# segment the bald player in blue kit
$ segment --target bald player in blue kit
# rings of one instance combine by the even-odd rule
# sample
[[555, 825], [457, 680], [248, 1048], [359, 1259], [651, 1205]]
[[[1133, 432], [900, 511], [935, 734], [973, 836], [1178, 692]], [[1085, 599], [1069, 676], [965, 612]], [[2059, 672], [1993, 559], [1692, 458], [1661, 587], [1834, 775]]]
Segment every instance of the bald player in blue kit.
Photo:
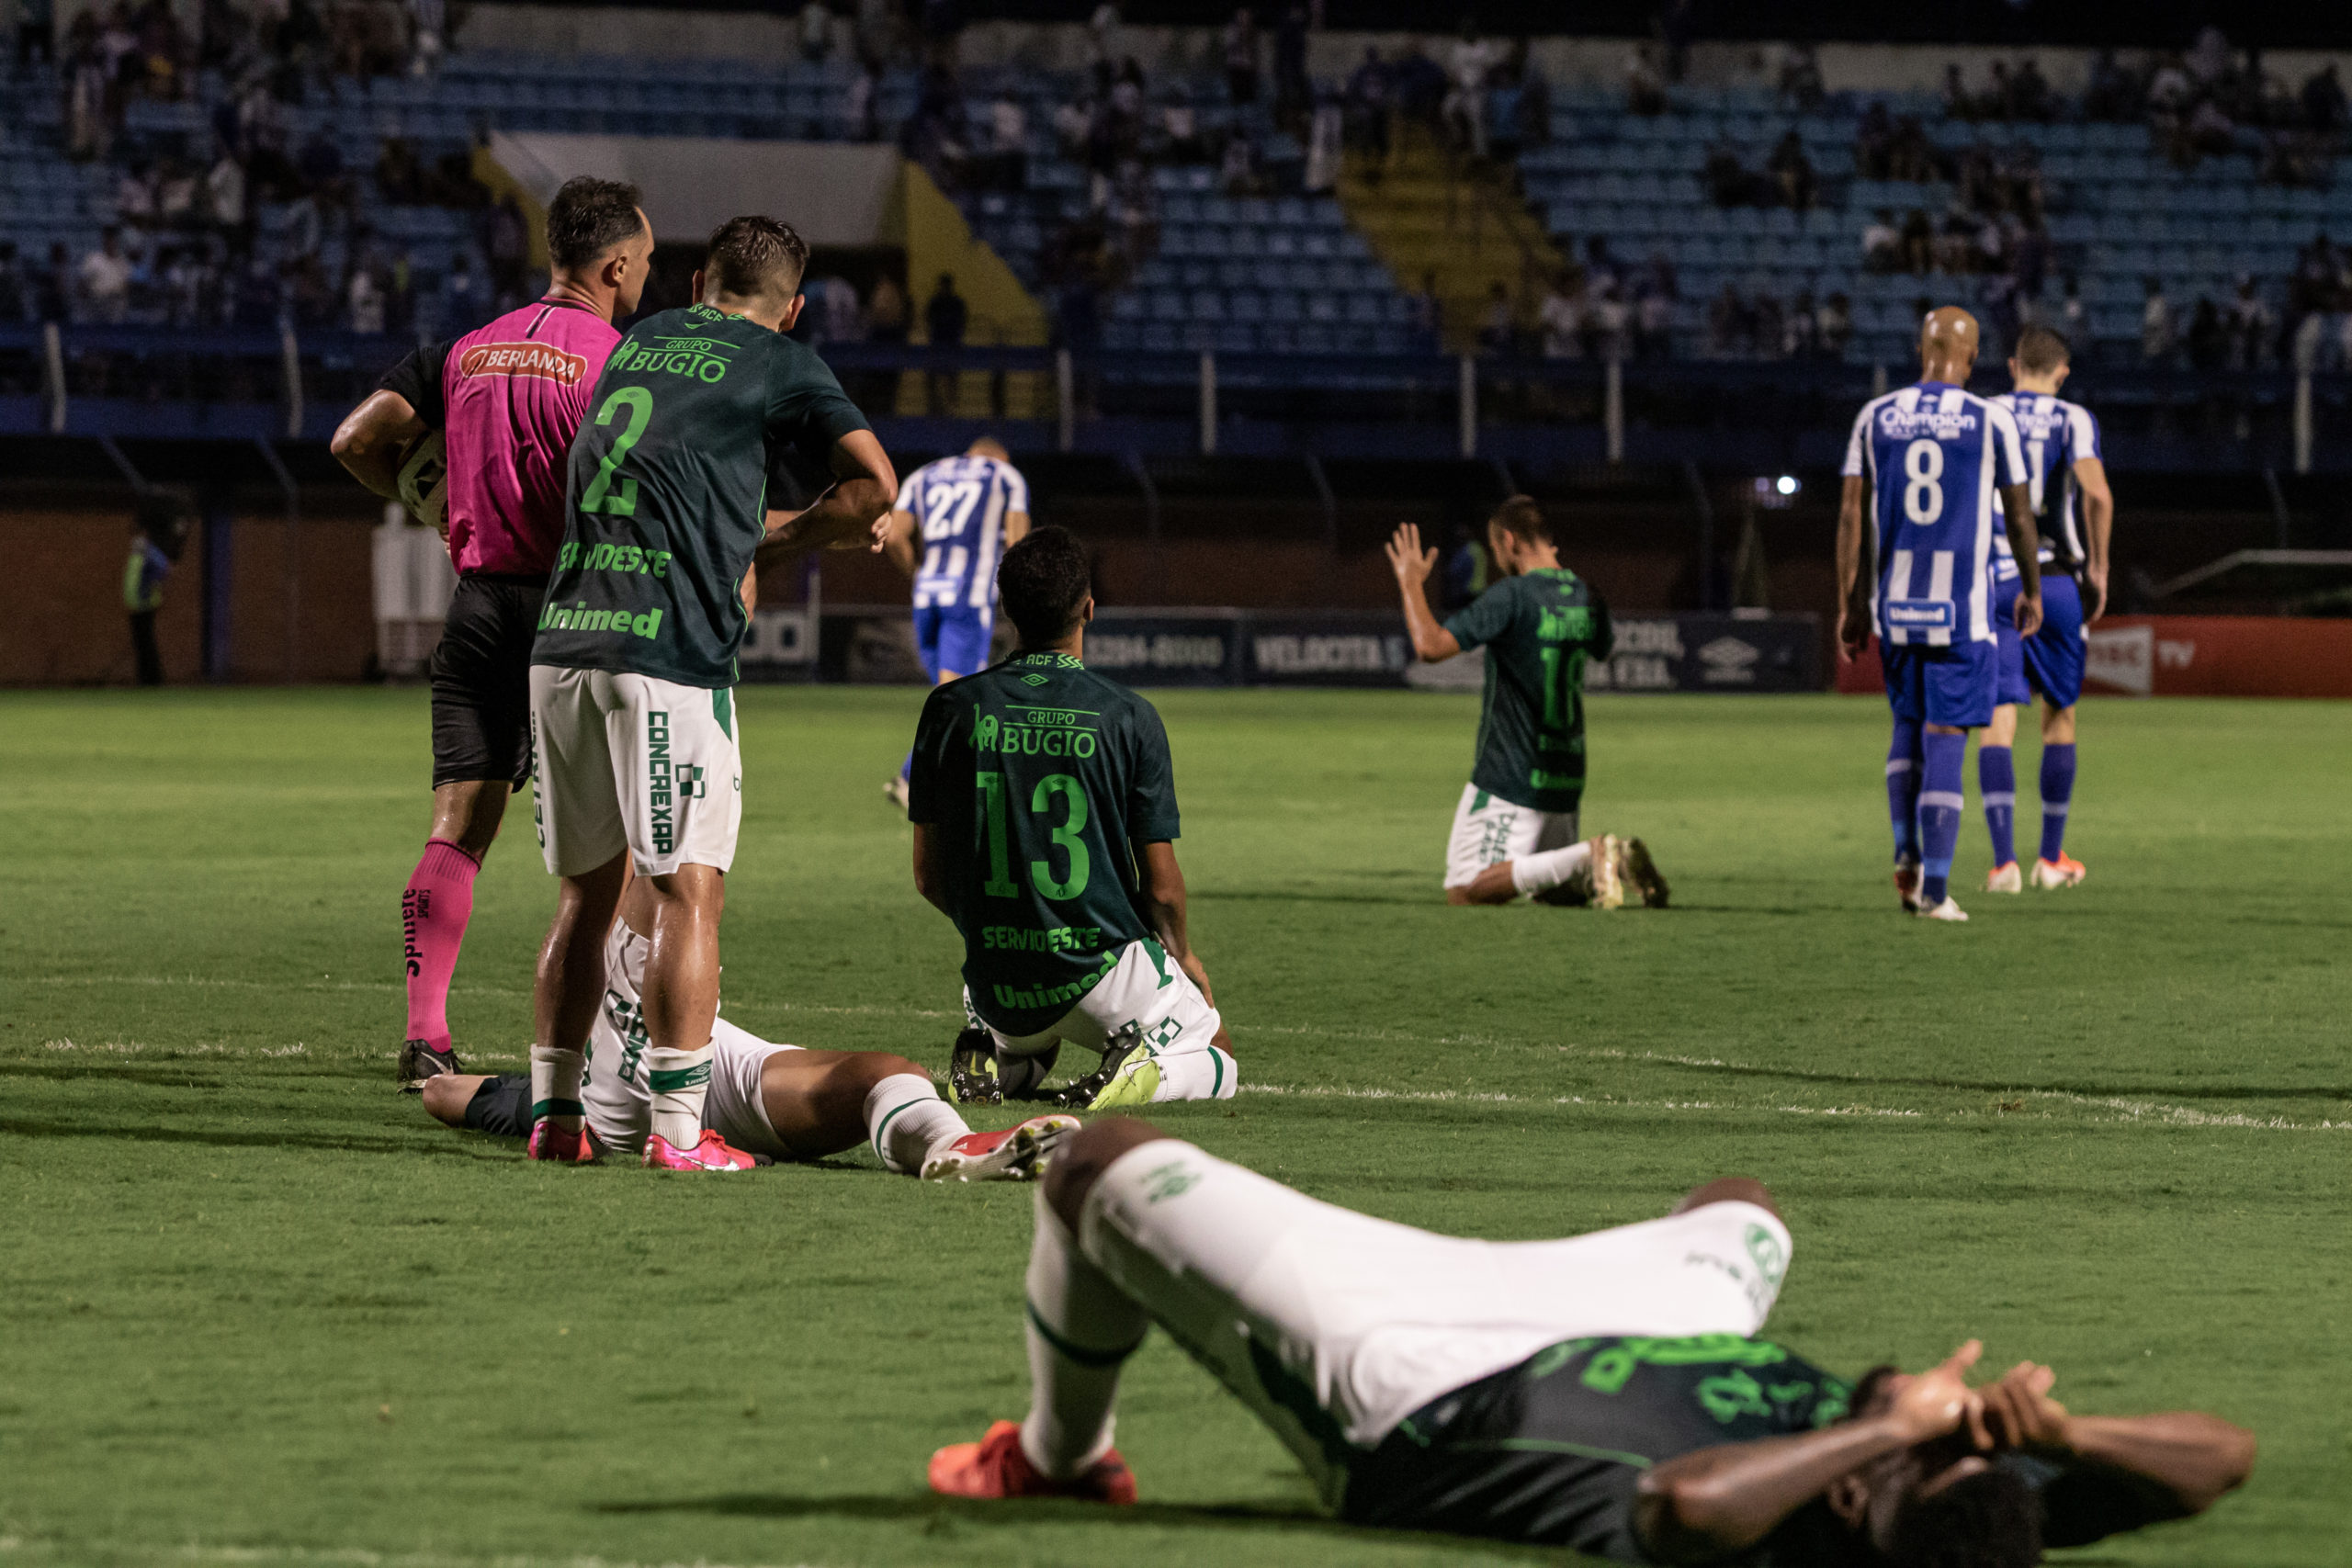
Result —
[[1849, 658], [1878, 636], [1894, 728], [1886, 771], [1897, 892], [1906, 911], [1948, 922], [1968, 919], [1947, 889], [1962, 810], [1966, 732], [1991, 723], [1997, 702], [1999, 656], [1994, 574], [1996, 499], [2020, 579], [2013, 616], [2018, 636], [2031, 637], [2042, 620], [2038, 548], [2025, 459], [2015, 419], [2007, 408], [1964, 390], [1979, 342], [1978, 323], [1966, 310], [1948, 306], [1928, 313], [1921, 326], [1921, 380], [1870, 400], [1856, 418], [1845, 463], [1837, 554], [1841, 596], [1839, 643]]

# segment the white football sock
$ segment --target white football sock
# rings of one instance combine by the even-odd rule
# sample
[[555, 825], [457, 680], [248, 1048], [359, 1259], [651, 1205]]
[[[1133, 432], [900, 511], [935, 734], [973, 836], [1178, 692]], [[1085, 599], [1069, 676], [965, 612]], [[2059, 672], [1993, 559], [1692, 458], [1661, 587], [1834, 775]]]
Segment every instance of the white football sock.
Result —
[[1589, 840], [1517, 858], [1510, 863], [1513, 886], [1521, 895], [1530, 895], [1557, 887], [1589, 868], [1591, 853]]
[[652, 1093], [651, 1133], [679, 1150], [695, 1148], [702, 1138], [705, 1105], [715, 1052], [707, 1042], [696, 1050], [673, 1050], [652, 1045], [646, 1054], [650, 1087]]
[[1148, 1314], [1081, 1255], [1040, 1188], [1035, 1200], [1035, 1229], [1026, 1281], [1025, 1335], [1033, 1382], [1033, 1404], [1020, 1433], [1023, 1450], [1032, 1464], [1049, 1478], [1067, 1479], [1081, 1474], [1111, 1448], [1114, 1437], [1114, 1406], [1121, 1364], [1139, 1345], [1149, 1326]]
[[940, 1098], [930, 1077], [915, 1074], [897, 1074], [880, 1080], [870, 1089], [863, 1107], [871, 1145], [888, 1171], [918, 1176], [933, 1155], [969, 1133], [969, 1128], [954, 1106]]
[[1238, 1089], [1238, 1067], [1233, 1055], [1213, 1045], [1204, 1049], [1159, 1058], [1160, 1084], [1153, 1098], [1153, 1103], [1233, 1098]]
[[582, 1085], [586, 1065], [584, 1052], [535, 1045], [530, 1050], [531, 1105], [530, 1122], [535, 1122], [542, 1117], [553, 1117], [560, 1128], [576, 1131], [582, 1124], [585, 1111], [582, 1101]]

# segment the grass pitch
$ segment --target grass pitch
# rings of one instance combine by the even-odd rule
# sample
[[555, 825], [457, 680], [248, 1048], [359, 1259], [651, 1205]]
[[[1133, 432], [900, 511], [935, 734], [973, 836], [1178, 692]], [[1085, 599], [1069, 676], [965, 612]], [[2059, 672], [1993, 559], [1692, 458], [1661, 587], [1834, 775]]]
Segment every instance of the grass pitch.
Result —
[[[1132, 1363], [1120, 1434], [1148, 1504], [1129, 1513], [945, 1503], [923, 1492], [925, 1456], [1025, 1403], [1018, 1312], [1028, 1193], [919, 1186], [859, 1157], [723, 1181], [527, 1168], [515, 1146], [444, 1131], [388, 1085], [401, 1031], [397, 898], [426, 825], [424, 699], [417, 691], [0, 696], [0, 788], [12, 851], [0, 876], [0, 1563], [1054, 1563], [1385, 1564], [1554, 1555], [1350, 1530], [1317, 1520], [1287, 1456], [1160, 1337]], [[2340, 1564], [2352, 1518], [2341, 1371], [2352, 1327], [2352, 965], [2346, 965], [2352, 706], [2106, 702], [2087, 708], [2072, 848], [2092, 869], [2080, 890], [2000, 899], [1968, 892], [1988, 860], [1973, 801], [1955, 887], [1976, 919], [1961, 929], [1905, 921], [1885, 883], [1881, 707], [1864, 700], [1600, 699], [1587, 828], [1643, 833], [1675, 883], [1670, 912], [1445, 908], [1435, 886], [1476, 716], [1471, 699], [1419, 694], [1168, 694], [1196, 934], [1242, 1056], [1242, 1098], [1165, 1113], [1172, 1129], [1319, 1195], [1411, 1223], [1497, 1237], [1546, 1236], [1651, 1215], [1708, 1176], [1753, 1172], [1780, 1192], [1798, 1248], [1772, 1331], [1838, 1369], [1926, 1360], [1980, 1333], [1994, 1366], [2030, 1354], [2059, 1368], [2059, 1395], [2092, 1411], [2199, 1404], [2255, 1427], [2264, 1450], [2253, 1483], [2206, 1519], [2095, 1548], [2099, 1563]], [[725, 935], [729, 1015], [772, 1039], [899, 1050], [944, 1066], [957, 986], [953, 932], [910, 889], [907, 830], [878, 796], [919, 705], [914, 691], [747, 691], [746, 819]], [[486, 870], [451, 1011], [462, 1048], [492, 1070], [515, 1067], [528, 1041], [528, 964], [551, 895], [519, 812]]]

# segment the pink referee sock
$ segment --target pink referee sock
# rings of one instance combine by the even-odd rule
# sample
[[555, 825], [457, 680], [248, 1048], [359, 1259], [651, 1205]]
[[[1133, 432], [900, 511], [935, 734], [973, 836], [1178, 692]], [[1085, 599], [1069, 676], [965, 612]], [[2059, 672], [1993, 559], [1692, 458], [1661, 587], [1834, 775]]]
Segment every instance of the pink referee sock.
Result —
[[424, 1041], [435, 1051], [448, 1051], [451, 1043], [447, 1016], [447, 993], [473, 903], [473, 886], [481, 863], [454, 843], [434, 838], [427, 845], [403, 893], [401, 906], [408, 1004], [407, 1039]]

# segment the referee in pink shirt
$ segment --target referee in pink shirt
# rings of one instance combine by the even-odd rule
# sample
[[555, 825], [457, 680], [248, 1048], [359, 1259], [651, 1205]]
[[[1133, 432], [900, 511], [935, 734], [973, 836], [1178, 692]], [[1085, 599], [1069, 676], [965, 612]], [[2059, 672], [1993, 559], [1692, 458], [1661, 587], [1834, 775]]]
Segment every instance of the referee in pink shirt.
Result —
[[345, 468], [375, 494], [397, 500], [399, 475], [414, 444], [436, 430], [444, 434], [447, 479], [442, 529], [459, 579], [431, 664], [434, 813], [426, 844], [401, 899], [409, 1012], [396, 1077], [403, 1090], [418, 1090], [427, 1077], [464, 1070], [451, 1044], [447, 996], [472, 906], [474, 878], [498, 830], [509, 795], [531, 776], [529, 661], [547, 581], [564, 532], [568, 454], [596, 381], [620, 335], [614, 323], [637, 310], [655, 244], [636, 186], [582, 176], [564, 184], [546, 217], [551, 282], [544, 297], [452, 342], [421, 347], [401, 360], [337, 429], [331, 449]]

